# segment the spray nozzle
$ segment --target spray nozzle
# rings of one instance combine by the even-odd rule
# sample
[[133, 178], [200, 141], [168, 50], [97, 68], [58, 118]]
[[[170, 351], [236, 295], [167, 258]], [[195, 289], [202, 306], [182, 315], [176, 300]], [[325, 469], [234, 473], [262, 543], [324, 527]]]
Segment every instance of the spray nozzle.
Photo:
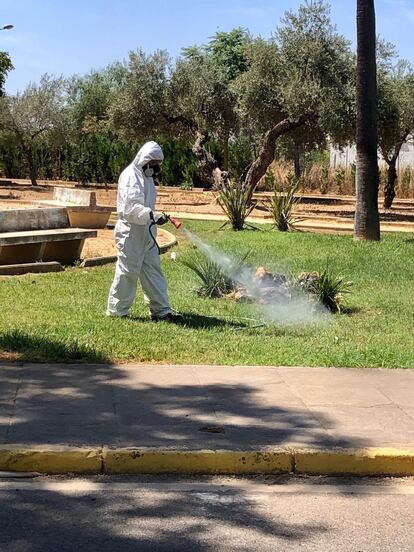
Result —
[[182, 223], [176, 219], [165, 213], [163, 213], [166, 218], [173, 224], [176, 229], [179, 229], [182, 225]]

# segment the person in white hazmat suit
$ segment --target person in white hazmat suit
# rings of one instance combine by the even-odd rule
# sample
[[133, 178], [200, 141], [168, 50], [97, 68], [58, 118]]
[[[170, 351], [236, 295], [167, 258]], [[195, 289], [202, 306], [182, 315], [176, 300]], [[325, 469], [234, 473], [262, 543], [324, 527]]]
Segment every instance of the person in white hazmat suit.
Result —
[[136, 295], [138, 278], [144, 291], [144, 297], [149, 307], [152, 320], [174, 321], [178, 316], [172, 312], [167, 293], [167, 285], [161, 269], [159, 251], [155, 241], [156, 237], [156, 225], [161, 225], [168, 221], [167, 216], [155, 212], [156, 192], [153, 178], [160, 170], [160, 165], [164, 157], [161, 147], [155, 141], [149, 141], [139, 150], [133, 162], [121, 173], [118, 183], [117, 206], [118, 219], [115, 229], [115, 239], [118, 252], [115, 275], [109, 294], [107, 309], [107, 316], [126, 317]]

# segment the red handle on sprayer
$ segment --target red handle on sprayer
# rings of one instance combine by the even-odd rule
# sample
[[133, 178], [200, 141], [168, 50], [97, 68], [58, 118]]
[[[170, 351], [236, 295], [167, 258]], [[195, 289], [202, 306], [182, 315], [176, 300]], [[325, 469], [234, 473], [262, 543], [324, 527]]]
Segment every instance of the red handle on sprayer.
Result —
[[170, 216], [168, 216], [169, 221], [173, 224], [176, 229], [179, 229], [182, 225], [182, 223], [176, 219]]

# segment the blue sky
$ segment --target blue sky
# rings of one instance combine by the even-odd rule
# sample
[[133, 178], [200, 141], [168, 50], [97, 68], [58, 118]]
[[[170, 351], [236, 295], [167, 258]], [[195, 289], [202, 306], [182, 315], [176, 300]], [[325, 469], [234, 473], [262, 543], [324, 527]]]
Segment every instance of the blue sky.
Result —
[[[102, 67], [115, 60], [125, 59], [129, 51], [140, 47], [149, 52], [159, 48], [166, 49], [174, 56], [178, 55], [183, 46], [205, 42], [218, 30], [227, 31], [236, 26], [248, 27], [253, 35], [269, 36], [276, 28], [283, 13], [288, 9], [295, 9], [301, 4], [300, 0], [149, 0], [145, 2], [141, 0], [0, 0], [0, 24], [13, 23], [16, 29], [0, 32], [0, 50], [9, 51], [16, 69], [8, 77], [6, 88], [10, 94], [23, 88], [31, 81], [36, 81], [44, 73], [68, 76], [75, 73], [82, 74], [93, 68]], [[402, 56], [414, 63], [414, 0], [376, 0], [378, 33], [385, 39], [394, 43]], [[341, 32], [351, 40], [355, 41], [355, 0], [331, 0], [332, 17]]]

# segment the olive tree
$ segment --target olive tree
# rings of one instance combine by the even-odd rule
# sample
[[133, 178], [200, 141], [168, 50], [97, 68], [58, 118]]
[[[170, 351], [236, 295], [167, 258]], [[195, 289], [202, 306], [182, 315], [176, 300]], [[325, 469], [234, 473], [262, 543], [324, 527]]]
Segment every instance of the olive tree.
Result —
[[13, 68], [13, 66], [9, 55], [5, 52], [0, 52], [0, 96], [4, 96], [4, 86], [7, 75]]
[[66, 111], [68, 132], [67, 145], [70, 152], [69, 159], [71, 171], [82, 181], [98, 180], [102, 182], [112, 181], [115, 174], [120, 172], [121, 167], [126, 161], [119, 151], [123, 145], [127, 149], [126, 144], [121, 142], [109, 123], [109, 108], [115, 100], [122, 84], [126, 72], [124, 65], [116, 63], [98, 71], [94, 71], [84, 76], [71, 78], [68, 88], [68, 107]]
[[380, 55], [378, 69], [378, 142], [381, 153], [388, 167], [387, 180], [384, 189], [384, 207], [390, 209], [394, 200], [397, 177], [397, 161], [402, 147], [414, 130], [414, 69], [408, 62], [401, 60], [396, 61], [394, 52], [390, 45], [383, 45], [379, 50]]
[[235, 107], [237, 102], [235, 95], [230, 89], [226, 78], [221, 70], [208, 55], [204, 54], [198, 58], [178, 59], [171, 80], [169, 90], [169, 115], [167, 119], [171, 122], [176, 122], [180, 124], [182, 129], [190, 132], [194, 138], [192, 150], [198, 162], [203, 182], [212, 183], [213, 177], [213, 171], [219, 164], [205, 146], [211, 136], [217, 137], [224, 145], [223, 149], [225, 160], [223, 168], [228, 168], [228, 142], [230, 133], [237, 131], [238, 119]]
[[[209, 88], [212, 82], [220, 83], [219, 92], [221, 88], [222, 97], [216, 96], [215, 106], [219, 115], [218, 128], [214, 124], [214, 111], [212, 119], [210, 115], [210, 125], [212, 133], [217, 137], [222, 145], [223, 153], [223, 171], [229, 171], [229, 144], [230, 138], [236, 136], [239, 126], [239, 120], [235, 109], [236, 105], [236, 100], [228, 88], [231, 82], [248, 69], [247, 48], [252, 39], [249, 33], [246, 29], [239, 27], [227, 32], [217, 31], [207, 44], [202, 46], [194, 46], [182, 49], [185, 58], [192, 60], [197, 64], [202, 64], [209, 67], [210, 73], [207, 80], [198, 82], [197, 88], [202, 92], [204, 83]], [[208, 88], [205, 92], [209, 93]]]
[[234, 80], [233, 88], [238, 98], [239, 111], [242, 119], [255, 127], [262, 136], [261, 147], [257, 157], [244, 173], [241, 184], [251, 196], [273, 159], [277, 140], [294, 132], [316, 136], [330, 136], [333, 142], [340, 144], [349, 140], [354, 100], [353, 71], [353, 59], [348, 42], [337, 31], [330, 18], [329, 6], [321, 0], [302, 4], [297, 13], [290, 11], [286, 13], [279, 28], [270, 40], [256, 39], [248, 49], [248, 69]]
[[168, 87], [171, 71], [171, 61], [167, 52], [160, 50], [148, 55], [141, 50], [130, 52], [128, 60], [125, 65], [125, 73], [119, 90], [108, 109], [108, 117], [113, 128], [118, 131], [127, 139], [142, 141], [168, 129], [168, 122], [165, 116], [168, 109], [167, 105]]
[[235, 93], [230, 89], [228, 77], [220, 66], [205, 49], [194, 47], [187, 50], [185, 56], [180, 58], [173, 64], [167, 53], [161, 50], [149, 55], [141, 51], [131, 52], [126, 66], [127, 74], [119, 93], [109, 109], [109, 117], [112, 127], [128, 139], [143, 140], [155, 136], [184, 136], [191, 140], [193, 153], [198, 163], [199, 177], [204, 184], [213, 184], [213, 171], [219, 164], [206, 146], [212, 135], [227, 144], [230, 132], [236, 131], [238, 125], [237, 100]]
[[0, 130], [13, 134], [23, 151], [26, 159], [32, 185], [37, 186], [37, 175], [36, 148], [41, 138], [46, 134], [58, 133], [62, 128], [65, 118], [64, 114], [65, 106], [64, 81], [44, 75], [41, 79], [39, 84], [30, 84], [24, 91], [13, 96], [6, 96], [0, 99]]

